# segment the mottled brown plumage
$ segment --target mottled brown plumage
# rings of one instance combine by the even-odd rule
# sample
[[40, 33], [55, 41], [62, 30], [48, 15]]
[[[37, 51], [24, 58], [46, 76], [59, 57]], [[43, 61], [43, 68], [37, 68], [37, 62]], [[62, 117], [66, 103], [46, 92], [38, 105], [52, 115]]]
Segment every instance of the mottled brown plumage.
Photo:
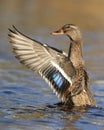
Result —
[[63, 34], [67, 35], [70, 39], [70, 45], [68, 55], [64, 52], [53, 47], [48, 46], [47, 44], [43, 44], [35, 40], [31, 39], [20, 32], [14, 27], [13, 26], [14, 30], [9, 29], [9, 34], [10, 42], [13, 48], [13, 50], [16, 56], [20, 61], [22, 63], [29, 68], [34, 71], [40, 74], [43, 79], [48, 83], [64, 104], [66, 104], [70, 106], [95, 106], [96, 104], [89, 86], [88, 83], [88, 76], [85, 68], [84, 63], [82, 52], [82, 39], [80, 31], [78, 27], [72, 24], [66, 24], [60, 29], [59, 30], [52, 33], [54, 35], [58, 35]]

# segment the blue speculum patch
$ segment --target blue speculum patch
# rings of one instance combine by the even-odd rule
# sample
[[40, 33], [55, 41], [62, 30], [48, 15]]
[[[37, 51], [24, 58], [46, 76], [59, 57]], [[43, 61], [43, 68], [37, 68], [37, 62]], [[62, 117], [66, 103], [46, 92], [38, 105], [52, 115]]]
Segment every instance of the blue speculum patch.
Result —
[[60, 87], [61, 89], [62, 83], [63, 85], [63, 80], [61, 75], [59, 74], [61, 73], [57, 73], [53, 74], [53, 80], [59, 89]]

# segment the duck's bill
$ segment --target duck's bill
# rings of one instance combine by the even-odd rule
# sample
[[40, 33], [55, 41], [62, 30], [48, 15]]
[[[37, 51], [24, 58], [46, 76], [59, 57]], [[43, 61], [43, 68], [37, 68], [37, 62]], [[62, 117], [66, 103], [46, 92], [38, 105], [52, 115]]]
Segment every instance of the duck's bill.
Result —
[[64, 33], [62, 29], [55, 31], [50, 34], [54, 35], [59, 35], [64, 34]]

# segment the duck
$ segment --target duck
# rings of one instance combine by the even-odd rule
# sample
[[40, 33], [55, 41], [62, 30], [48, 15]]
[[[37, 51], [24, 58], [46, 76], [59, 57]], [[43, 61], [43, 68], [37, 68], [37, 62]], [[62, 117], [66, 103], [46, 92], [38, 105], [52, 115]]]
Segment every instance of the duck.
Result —
[[19, 59], [20, 63], [24, 64], [27, 67], [36, 73], [38, 73], [46, 82], [51, 87], [53, 91], [58, 97], [63, 104], [68, 106], [75, 107], [81, 107], [92, 106], [90, 107], [96, 106], [96, 101], [95, 103], [94, 97], [89, 85], [89, 77], [87, 72], [86, 69], [82, 50], [83, 46], [82, 37], [80, 29], [76, 25], [72, 24], [66, 24], [57, 30], [52, 32], [51, 34], [54, 35], [66, 35], [69, 39], [69, 48], [68, 53], [44, 43], [42, 43], [36, 40], [29, 37], [22, 33], [14, 26], [10, 29], [8, 34], [9, 38], [9, 42], [11, 45], [16, 58]]

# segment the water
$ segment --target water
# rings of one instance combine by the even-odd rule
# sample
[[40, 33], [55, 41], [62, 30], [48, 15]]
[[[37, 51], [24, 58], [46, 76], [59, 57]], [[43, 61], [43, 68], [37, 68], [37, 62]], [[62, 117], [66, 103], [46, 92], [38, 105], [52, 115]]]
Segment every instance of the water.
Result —
[[[93, 6], [92, 8], [91, 4], [91, 0], [85, 3], [80, 0], [80, 5], [75, 1], [68, 1], [64, 2], [54, 1], [32, 1], [12, 1], [2, 1], [0, 5], [0, 16], [1, 20], [0, 25], [0, 130], [70, 130], [103, 130], [104, 128], [104, 66], [103, 68], [104, 62], [104, 42], [104, 16], [102, 15], [104, 2], [100, 0], [99, 2], [92, 0]], [[13, 54], [12, 54], [10, 45], [8, 43], [7, 32], [8, 34], [7, 28], [14, 24], [23, 32], [31, 37], [55, 47], [62, 49], [67, 51], [68, 43], [69, 42], [67, 38], [63, 36], [53, 37], [49, 33], [66, 23], [75, 23], [80, 26], [83, 34], [84, 48], [83, 47], [84, 57], [86, 62], [86, 66], [89, 73], [90, 79], [90, 85], [94, 95], [98, 107], [91, 108], [85, 109], [77, 109], [69, 110], [68, 108], [64, 108], [55, 104], [59, 102], [56, 95], [52, 93], [52, 91], [46, 83], [37, 75], [27, 69], [23, 66], [15, 59]], [[82, 4], [84, 8], [82, 10]], [[93, 15], [93, 20], [91, 19]]]

